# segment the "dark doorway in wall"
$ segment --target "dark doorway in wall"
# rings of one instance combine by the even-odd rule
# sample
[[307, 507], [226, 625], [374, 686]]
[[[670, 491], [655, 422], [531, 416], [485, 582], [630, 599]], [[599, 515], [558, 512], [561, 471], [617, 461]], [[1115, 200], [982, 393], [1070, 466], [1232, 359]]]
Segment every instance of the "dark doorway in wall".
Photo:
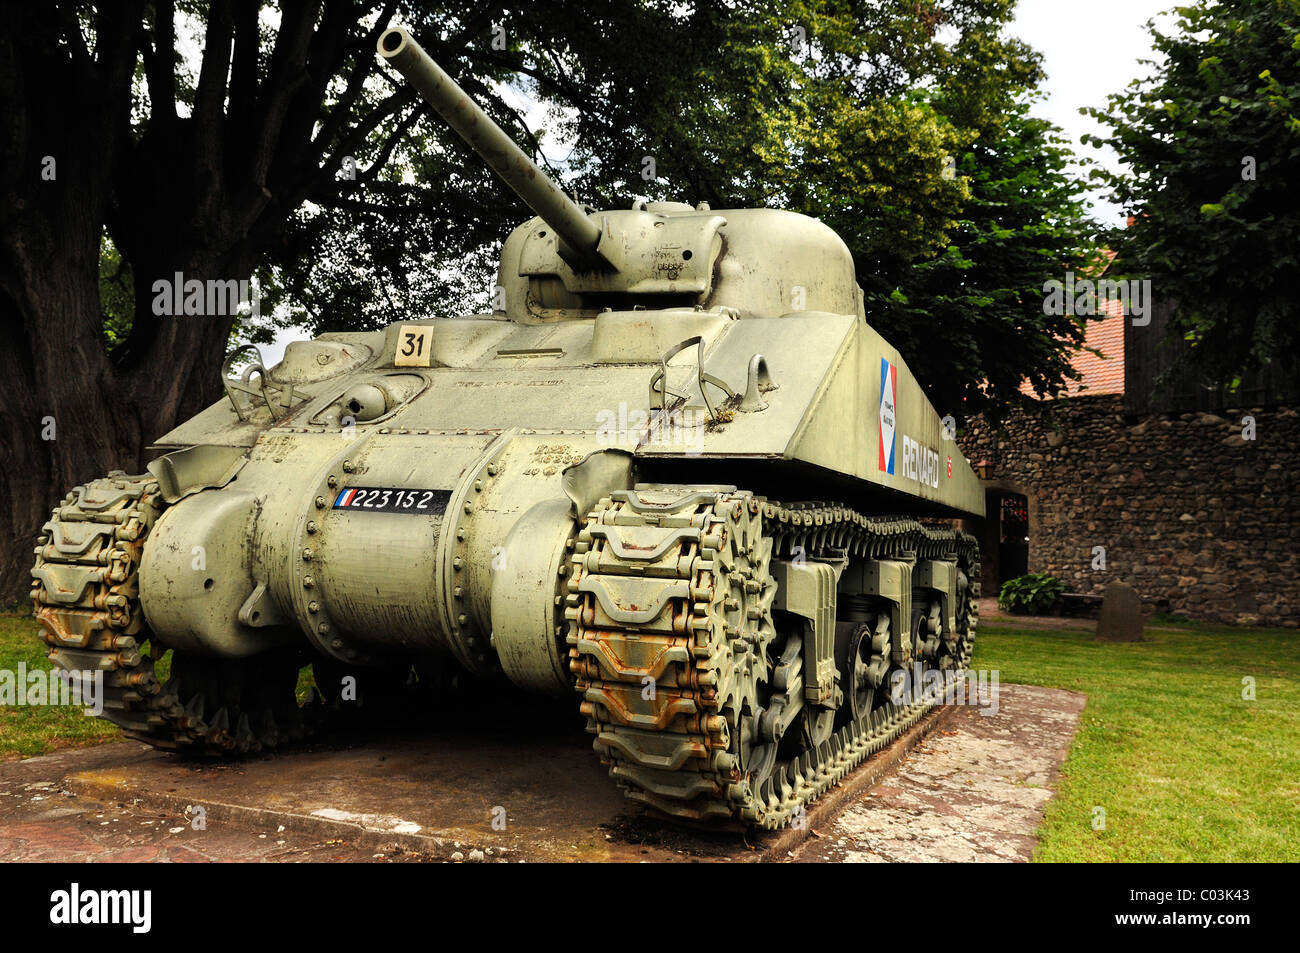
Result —
[[993, 575], [998, 587], [1008, 580], [1028, 573], [1029, 535], [1029, 510], [1027, 497], [1023, 494], [997, 490], [988, 490], [986, 500], [986, 516], [995, 535], [997, 556]]

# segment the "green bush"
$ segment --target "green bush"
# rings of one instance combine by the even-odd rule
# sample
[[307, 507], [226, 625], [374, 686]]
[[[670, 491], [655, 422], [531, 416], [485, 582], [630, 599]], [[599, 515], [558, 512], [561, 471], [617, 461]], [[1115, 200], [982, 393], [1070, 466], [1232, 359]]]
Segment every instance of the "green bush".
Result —
[[1006, 581], [1001, 588], [998, 603], [1000, 608], [1009, 612], [1039, 615], [1049, 613], [1066, 587], [1063, 581], [1049, 574], [1041, 573], [1033, 573]]

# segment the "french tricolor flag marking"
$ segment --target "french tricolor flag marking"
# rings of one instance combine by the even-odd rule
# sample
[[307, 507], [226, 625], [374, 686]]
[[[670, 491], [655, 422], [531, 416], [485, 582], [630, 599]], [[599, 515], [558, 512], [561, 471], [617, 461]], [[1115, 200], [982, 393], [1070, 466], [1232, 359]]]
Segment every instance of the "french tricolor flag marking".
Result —
[[336, 507], [347, 507], [357, 492], [356, 488], [343, 490], [337, 498], [335, 504]]
[[892, 475], [895, 471], [896, 393], [897, 379], [897, 368], [882, 357], [880, 368], [879, 439], [878, 467], [882, 471]]

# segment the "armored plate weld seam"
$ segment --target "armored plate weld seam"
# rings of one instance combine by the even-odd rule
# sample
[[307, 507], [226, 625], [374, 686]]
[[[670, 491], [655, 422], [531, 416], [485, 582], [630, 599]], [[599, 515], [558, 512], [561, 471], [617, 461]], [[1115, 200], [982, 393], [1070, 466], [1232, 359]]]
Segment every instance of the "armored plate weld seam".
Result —
[[[771, 578], [761, 578], [762, 558], [728, 574], [723, 563], [739, 554], [761, 554], [770, 539], [772, 556], [844, 557], [859, 559], [956, 558], [968, 581], [945, 665], [963, 671], [968, 665], [977, 622], [978, 554], [974, 537], [954, 531], [929, 529], [911, 519], [866, 517], [842, 505], [811, 503], [785, 506], [730, 489], [704, 492], [682, 487], [674, 502], [654, 504], [642, 499], [638, 490], [614, 492], [590, 513], [576, 541], [567, 587], [570, 665], [594, 746], [628, 797], [666, 814], [695, 821], [738, 822], [768, 829], [784, 828], [805, 807], [860, 763], [912, 727], [940, 698], [931, 694], [905, 706], [888, 703], [835, 731], [829, 739], [782, 764], [755, 787], [738, 765], [731, 735], [738, 730], [736, 713], [756, 699], [737, 698], [746, 654], [735, 648], [752, 636], [719, 619], [718, 609], [745, 606], [751, 620], [770, 608]], [[664, 595], [648, 603], [659, 610], [612, 611], [603, 595], [626, 584], [630, 576], [662, 588]], [[635, 527], [641, 553], [615, 545], [618, 527]], [[658, 545], [645, 545], [657, 526], [663, 538]], [[664, 577], [664, 566], [676, 566], [676, 576]], [[742, 534], [738, 545], [728, 535]]]

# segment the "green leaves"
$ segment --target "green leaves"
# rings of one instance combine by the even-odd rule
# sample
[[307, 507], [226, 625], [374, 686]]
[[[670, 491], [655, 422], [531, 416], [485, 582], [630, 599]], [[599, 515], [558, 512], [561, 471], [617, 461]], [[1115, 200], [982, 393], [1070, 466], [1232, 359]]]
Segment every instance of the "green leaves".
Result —
[[[1069, 363], [1069, 348], [1083, 342], [1082, 328], [1069, 315], [1044, 315], [1042, 285], [1049, 279], [1063, 280], [1066, 270], [1086, 270], [1093, 226], [1085, 217], [1080, 197], [1081, 185], [1068, 171], [1069, 154], [1051, 125], [1028, 114], [1030, 99], [1009, 89], [1010, 101], [999, 119], [1001, 134], [995, 141], [982, 137], [963, 153], [957, 169], [969, 188], [969, 198], [942, 254], [923, 258], [893, 275], [892, 285], [866, 281], [869, 321], [904, 352], [940, 413], [964, 418], [980, 412], [996, 420], [1011, 407], [1031, 403], [1035, 396], [1021, 392], [1026, 380], [1041, 394], [1056, 393], [1074, 374]], [[897, 291], [911, 307], [893, 307]]]
[[1111, 130], [1102, 141], [1116, 149], [1127, 169], [1095, 176], [1135, 218], [1133, 226], [1110, 236], [1124, 273], [1151, 279], [1157, 296], [1178, 300], [1169, 331], [1172, 338], [1195, 338], [1182, 360], [1204, 378], [1224, 384], [1246, 372], [1297, 360], [1300, 350], [1295, 291], [1300, 274], [1294, 250], [1300, 242], [1300, 27], [1300, 5], [1291, 0], [1239, 0], [1235, 3], [1179, 7], [1176, 28], [1167, 34], [1152, 30], [1155, 47], [1167, 63], [1163, 74], [1133, 85], [1090, 114]]
[[[574, 144], [556, 172], [566, 187], [597, 207], [625, 207], [633, 196], [707, 201], [717, 208], [780, 206], [820, 218], [842, 235], [853, 255], [871, 323], [899, 348], [942, 414], [995, 416], [1031, 398], [1020, 391], [1026, 379], [1045, 393], [1061, 390], [1071, 373], [1065, 354], [1083, 335], [1072, 319], [1042, 315], [1042, 285], [1079, 262], [1089, 229], [1055, 129], [1029, 115], [1027, 96], [1042, 75], [1038, 55], [1006, 33], [1014, 0], [755, 0], [742, 4], [681, 4], [673, 0], [621, 0], [589, 5], [577, 30], [566, 0], [542, 0], [490, 10], [459, 0], [443, 0], [404, 12], [403, 21], [481, 104], [529, 150], [542, 141]], [[376, 327], [392, 320], [480, 310], [488, 302], [499, 239], [529, 214], [443, 126], [375, 77], [345, 104], [352, 75], [373, 72], [373, 49], [356, 40], [330, 83], [315, 116], [298, 116], [295, 130], [318, 124], [326, 158], [343, 153], [355, 158], [356, 179], [326, 178], [302, 155], [273, 162], [275, 196], [306, 194], [306, 202], [267, 210], [265, 227], [252, 236], [279, 304], [265, 323], [303, 325], [315, 332]], [[503, 84], [540, 105], [525, 116], [500, 103]], [[643, 179], [644, 158], [654, 158], [655, 177]], [[505, 30], [505, 48], [492, 45], [496, 29]], [[363, 22], [378, 10], [362, 3]]]
[[1000, 590], [998, 602], [999, 607], [1009, 612], [1036, 615], [1048, 614], [1066, 588], [1063, 581], [1049, 574], [1036, 573], [1022, 576], [1004, 582]]
[[[617, 202], [625, 198], [609, 186], [625, 182], [643, 154], [655, 155], [662, 180], [630, 185], [655, 197], [706, 199], [716, 208], [775, 205], [818, 217], [840, 233], [853, 255], [871, 324], [899, 348], [942, 414], [999, 413], [1032, 399], [1019, 390], [1026, 378], [1050, 393], [1061, 389], [1071, 374], [1065, 351], [1083, 336], [1073, 321], [1043, 316], [1041, 285], [1078, 262], [1092, 229], [1078, 200], [1083, 186], [1067, 172], [1068, 154], [1049, 125], [1028, 115], [1027, 95], [1042, 74], [1037, 54], [1004, 33], [1014, 5], [1010, 0], [946, 0], [927, 3], [807, 0], [693, 9], [682, 30], [658, 28], [644, 42], [652, 57], [619, 46], [616, 63], [578, 36], [577, 76], [608, 70], [620, 80], [613, 105], [629, 104], [617, 121], [597, 113], [578, 114], [564, 130], [578, 141], [574, 160], [586, 192]], [[796, 26], [807, 40], [803, 49], [791, 49], [790, 38]]]

